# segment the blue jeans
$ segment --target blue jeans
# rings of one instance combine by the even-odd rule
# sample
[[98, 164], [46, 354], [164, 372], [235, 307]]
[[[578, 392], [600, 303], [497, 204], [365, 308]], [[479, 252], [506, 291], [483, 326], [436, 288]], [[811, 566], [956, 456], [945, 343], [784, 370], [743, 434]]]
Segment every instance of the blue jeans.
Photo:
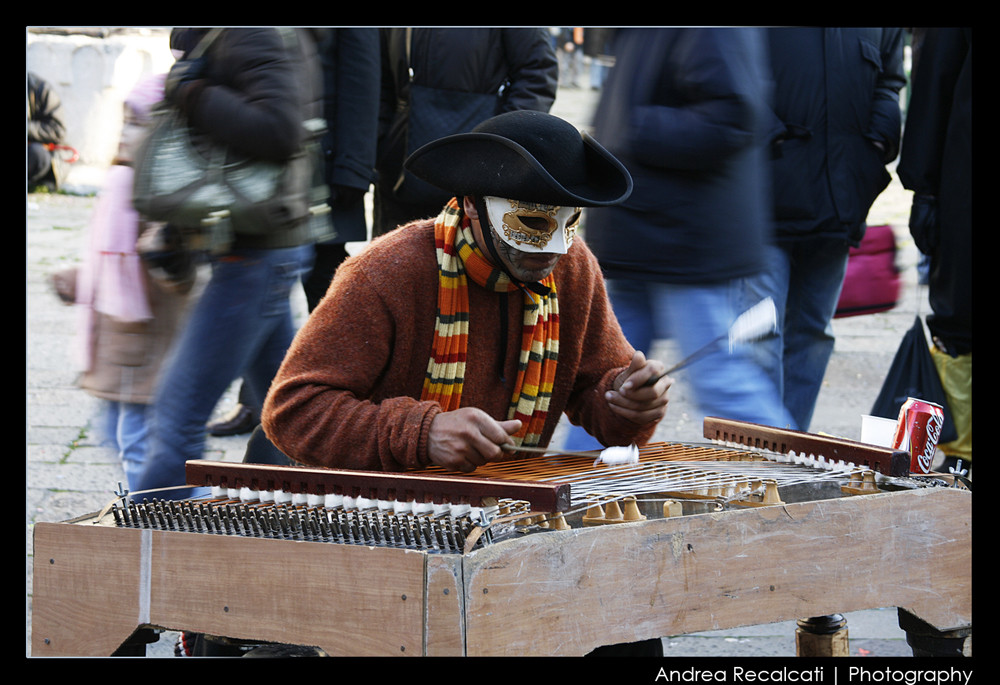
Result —
[[831, 323], [836, 310], [847, 266], [849, 247], [843, 239], [813, 238], [768, 248], [768, 268], [749, 283], [756, 298], [771, 296], [777, 308], [780, 336], [757, 345], [755, 351], [758, 361], [767, 371], [794, 420], [793, 428], [804, 431], [809, 430], [819, 392], [834, 346], [834, 337]]
[[149, 418], [152, 412], [150, 405], [124, 402], [104, 401], [102, 422], [105, 441], [117, 450], [125, 474], [128, 487], [130, 491], [136, 490], [147, 460]]
[[[255, 407], [260, 406], [295, 334], [290, 301], [291, 289], [311, 265], [313, 250], [311, 246], [266, 250], [238, 250], [214, 259], [211, 264], [211, 276], [180, 334], [164, 370], [154, 403], [149, 460], [138, 489], [142, 490], [186, 485], [184, 462], [201, 458], [205, 442], [206, 424], [219, 400], [233, 381], [241, 377]], [[171, 490], [150, 496], [168, 499], [191, 496], [191, 490]]]
[[[622, 279], [608, 279], [607, 288], [613, 309], [626, 337], [632, 346], [648, 355], [654, 341], [669, 338], [676, 341], [682, 360], [719, 336], [725, 335], [737, 316], [760, 300], [753, 298], [744, 279], [705, 285], [686, 285]], [[758, 423], [786, 428], [791, 421], [778, 396], [777, 390], [743, 345], [730, 352], [727, 338], [713, 345], [711, 351], [674, 376], [684, 375], [684, 381], [690, 384], [699, 409], [704, 415]], [[580, 428], [573, 425], [563, 449], [595, 449], [601, 446]]]

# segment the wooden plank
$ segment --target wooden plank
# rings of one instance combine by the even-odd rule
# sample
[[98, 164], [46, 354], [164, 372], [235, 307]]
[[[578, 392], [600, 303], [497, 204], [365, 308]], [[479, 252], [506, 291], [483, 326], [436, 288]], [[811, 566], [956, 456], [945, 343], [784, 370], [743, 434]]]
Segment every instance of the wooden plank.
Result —
[[753, 448], [765, 449], [783, 455], [793, 451], [801, 455], [821, 457], [833, 463], [842, 462], [862, 466], [889, 476], [904, 477], [910, 473], [910, 457], [907, 452], [840, 438], [757, 424], [707, 416], [704, 420], [703, 434], [706, 438], [723, 443], [733, 443]]
[[423, 654], [425, 609], [424, 552], [307, 542], [261, 539], [61, 523], [36, 525], [32, 630], [33, 656], [108, 656], [142, 624], [244, 639], [319, 646], [332, 655], [382, 656]]
[[465, 655], [464, 634], [464, 604], [462, 576], [462, 557], [458, 555], [431, 554], [426, 557], [427, 564], [426, 603], [427, 610], [425, 656], [461, 656]]
[[154, 535], [150, 611], [155, 625], [244, 639], [316, 646], [335, 656], [363, 656], [420, 655], [423, 649], [424, 591], [424, 555], [418, 552], [360, 546], [155, 531]]
[[906, 608], [941, 631], [971, 625], [971, 492], [934, 488], [689, 516], [534, 535], [472, 553], [465, 558], [467, 654], [472, 655], [570, 655], [587, 653], [597, 646], [693, 632], [797, 619], [801, 617], [890, 606]]
[[295, 493], [328, 494], [337, 493], [374, 499], [432, 502], [470, 503], [478, 507], [484, 498], [508, 498], [529, 501], [535, 510], [549, 512], [567, 510], [570, 504], [570, 488], [566, 484], [480, 478], [443, 472], [438, 474], [402, 472], [382, 472], [305, 467], [280, 466], [196, 460], [186, 462], [186, 480], [189, 485], [212, 486], [274, 490], [279, 489]]
[[57, 523], [36, 523], [33, 530], [34, 544], [32, 615], [32, 656], [71, 656], [110, 655], [142, 624], [144, 609], [139, 581], [142, 538], [136, 531]]

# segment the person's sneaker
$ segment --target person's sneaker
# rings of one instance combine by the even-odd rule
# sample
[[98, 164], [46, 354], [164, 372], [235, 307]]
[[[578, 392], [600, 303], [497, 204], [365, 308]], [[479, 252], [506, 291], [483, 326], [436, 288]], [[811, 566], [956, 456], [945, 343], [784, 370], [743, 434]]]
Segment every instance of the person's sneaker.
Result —
[[259, 418], [251, 408], [238, 403], [229, 413], [217, 421], [208, 424], [207, 429], [210, 435], [221, 437], [251, 433], [259, 423]]

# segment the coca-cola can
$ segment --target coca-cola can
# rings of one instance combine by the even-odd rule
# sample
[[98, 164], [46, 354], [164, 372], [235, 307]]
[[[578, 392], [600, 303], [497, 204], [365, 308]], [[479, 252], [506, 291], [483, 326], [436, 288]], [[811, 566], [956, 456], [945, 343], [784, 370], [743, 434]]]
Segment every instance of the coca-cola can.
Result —
[[943, 409], [940, 405], [916, 398], [907, 398], [900, 409], [893, 441], [891, 448], [908, 452], [911, 456], [910, 473], [929, 473], [944, 422]]

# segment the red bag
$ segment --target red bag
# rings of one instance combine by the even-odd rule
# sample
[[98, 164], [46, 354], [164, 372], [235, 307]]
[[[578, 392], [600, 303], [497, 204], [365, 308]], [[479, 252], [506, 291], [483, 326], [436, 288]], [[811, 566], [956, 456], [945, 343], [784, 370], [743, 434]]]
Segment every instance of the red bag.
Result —
[[896, 263], [897, 248], [892, 227], [888, 225], [867, 226], [866, 234], [859, 246], [850, 248], [847, 270], [836, 312], [834, 318], [842, 318], [891, 310], [897, 305], [900, 288], [900, 275]]

